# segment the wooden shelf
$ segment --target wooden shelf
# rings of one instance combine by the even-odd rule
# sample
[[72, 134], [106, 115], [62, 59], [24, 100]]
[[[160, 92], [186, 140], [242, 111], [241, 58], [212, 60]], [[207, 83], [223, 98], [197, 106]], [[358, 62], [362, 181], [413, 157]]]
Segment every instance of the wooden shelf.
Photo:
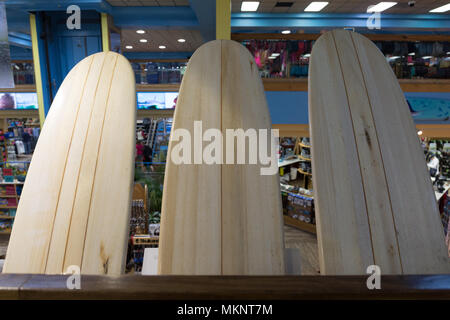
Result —
[[[317, 33], [293, 33], [289, 34], [273, 33], [231, 33], [231, 39], [236, 41], [253, 40], [316, 40], [323, 34]], [[448, 41], [448, 37], [445, 35], [439, 35], [433, 34], [429, 35], [419, 34], [379, 34], [363, 33], [363, 35], [373, 41], [406, 41], [410, 42], [421, 41]]]
[[17, 209], [17, 206], [0, 206], [0, 209]]
[[205, 300], [209, 299], [224, 300], [312, 300], [316, 299], [321, 300], [329, 299], [350, 301], [355, 299], [374, 300], [401, 299], [445, 299], [450, 297], [450, 275], [383, 275], [381, 288], [377, 290], [368, 290], [366, 284], [368, 275], [346, 276], [314, 275], [308, 276], [279, 275], [275, 276], [186, 276], [182, 275], [146, 276], [139, 275], [107, 276], [81, 275], [82, 290], [67, 290], [67, 275], [0, 274], [0, 296], [4, 299], [45, 299], [49, 300], [60, 299], [124, 299], [136, 298], [150, 300], [174, 299], [183, 300], [189, 299], [196, 300]]
[[306, 145], [300, 142], [299, 145], [304, 148], [311, 148], [311, 146], [310, 145]]
[[11, 229], [8, 229], [0, 231], [0, 234], [9, 234], [7, 235], [11, 234]]
[[311, 162], [311, 159], [306, 158], [300, 155], [299, 154], [299, 158], [302, 160]]
[[284, 219], [284, 223], [287, 225], [295, 227], [301, 230], [315, 234], [316, 234], [316, 226], [312, 224], [301, 221], [297, 219], [295, 219], [287, 215], [283, 215]]
[[313, 176], [311, 175], [313, 174], [302, 171], [299, 167], [298, 171], [302, 174], [310, 176]]
[[[398, 79], [400, 86], [404, 92], [446, 92], [450, 91], [450, 79]], [[265, 91], [308, 91], [308, 78], [262, 78]]]
[[21, 182], [17, 180], [12, 181], [14, 182], [10, 182], [0, 181], [0, 185], [17, 185], [24, 184], [24, 182]]
[[12, 216], [0, 215], [0, 219], [10, 219], [11, 220], [15, 218], [16, 217]]
[[14, 195], [0, 195], [0, 198], [15, 198], [18, 196]]

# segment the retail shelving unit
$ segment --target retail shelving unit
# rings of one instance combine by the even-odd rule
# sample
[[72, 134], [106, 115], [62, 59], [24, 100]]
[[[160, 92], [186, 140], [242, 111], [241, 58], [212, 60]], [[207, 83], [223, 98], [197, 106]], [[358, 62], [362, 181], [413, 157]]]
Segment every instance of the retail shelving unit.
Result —
[[[16, 211], [20, 197], [23, 185], [24, 183], [16, 180], [12, 182], [6, 182], [4, 181], [0, 182], [0, 225], [5, 222], [11, 222], [11, 226], [7, 228], [0, 229], [0, 234], [11, 234], [12, 224], [14, 220]], [[5, 201], [7, 204], [3, 204]]]

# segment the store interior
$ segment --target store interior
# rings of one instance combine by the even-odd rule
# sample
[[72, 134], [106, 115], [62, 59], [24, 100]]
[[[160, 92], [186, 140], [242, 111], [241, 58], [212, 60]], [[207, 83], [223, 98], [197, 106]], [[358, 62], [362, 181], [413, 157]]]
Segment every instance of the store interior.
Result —
[[[69, 70], [88, 55], [108, 49], [123, 54], [130, 62], [135, 75], [137, 110], [135, 175], [126, 269], [126, 273], [151, 274], [156, 270], [151, 266], [143, 267], [145, 248], [158, 248], [165, 167], [168, 147], [180, 85], [190, 57], [202, 44], [214, 39], [218, 28], [215, 13], [216, 1], [184, 0], [133, 1], [119, 0], [71, 1], [81, 8], [81, 28], [68, 30], [65, 22], [69, 14], [49, 1], [26, 4], [20, 1], [7, 1], [5, 7], [9, 46], [9, 60], [14, 87], [0, 88], [0, 149], [2, 155], [0, 193], [0, 260], [4, 259], [23, 185], [39, 134], [56, 93]], [[450, 255], [450, 201], [448, 194], [450, 183], [450, 11], [432, 12], [437, 8], [448, 4], [447, 0], [417, 1], [398, 0], [396, 5], [381, 12], [381, 28], [367, 26], [368, 7], [379, 2], [370, 0], [353, 1], [330, 0], [328, 5], [316, 12], [304, 12], [311, 1], [300, 0], [284, 1], [260, 0], [255, 11], [243, 11], [243, 1], [231, 0], [231, 38], [246, 47], [254, 58], [262, 78], [273, 128], [279, 130], [278, 163], [283, 210], [285, 247], [298, 250], [302, 267], [291, 271], [295, 275], [320, 275], [318, 256], [311, 153], [312, 146], [308, 125], [308, 70], [312, 47], [320, 35], [329, 30], [341, 28], [362, 33], [375, 43], [385, 56], [405, 93], [429, 170]]]

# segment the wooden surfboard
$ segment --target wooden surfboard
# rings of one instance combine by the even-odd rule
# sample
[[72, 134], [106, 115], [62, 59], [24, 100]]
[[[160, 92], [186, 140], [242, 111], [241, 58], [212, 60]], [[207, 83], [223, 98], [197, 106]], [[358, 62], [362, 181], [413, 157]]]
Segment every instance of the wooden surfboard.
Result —
[[72, 266], [80, 267], [82, 274], [100, 274], [117, 275], [123, 273], [125, 263], [134, 166], [136, 110], [134, 74], [127, 59], [115, 52], [94, 54], [82, 60], [69, 73], [58, 91], [45, 122], [30, 165], [19, 204], [8, 248], [3, 273], [16, 273], [63, 274]]
[[[281, 200], [278, 175], [260, 175], [261, 164], [174, 164], [169, 157], [176, 147], [177, 142], [171, 141], [168, 150], [162, 205], [158, 269], [159, 274], [222, 275], [284, 274], [284, 263]], [[194, 121], [202, 121], [202, 130], [217, 129], [224, 134], [224, 147], [226, 129], [271, 129], [271, 123], [261, 79], [253, 58], [243, 46], [233, 41], [217, 40], [205, 44], [196, 51], [190, 60], [182, 82], [175, 112], [171, 139], [176, 129], [185, 129], [194, 137]], [[201, 161], [202, 153], [196, 152], [192, 146], [190, 159]], [[204, 149], [210, 143], [203, 142]]]
[[367, 266], [378, 265], [382, 274], [437, 274], [450, 272], [450, 261], [445, 246], [444, 233], [424, 156], [408, 106], [398, 82], [385, 57], [371, 41], [357, 33], [341, 30], [337, 30], [323, 34], [315, 44], [311, 56], [309, 78], [309, 114], [312, 145], [313, 175], [321, 273], [329, 275], [366, 274]]

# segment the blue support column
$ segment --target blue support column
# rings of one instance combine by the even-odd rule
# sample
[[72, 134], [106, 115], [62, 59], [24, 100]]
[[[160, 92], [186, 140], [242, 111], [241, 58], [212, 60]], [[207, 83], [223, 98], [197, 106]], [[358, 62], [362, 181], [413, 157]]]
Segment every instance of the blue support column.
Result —
[[189, 3], [197, 18], [199, 25], [199, 29], [205, 42], [210, 41], [216, 39], [216, 0], [189, 0]]

